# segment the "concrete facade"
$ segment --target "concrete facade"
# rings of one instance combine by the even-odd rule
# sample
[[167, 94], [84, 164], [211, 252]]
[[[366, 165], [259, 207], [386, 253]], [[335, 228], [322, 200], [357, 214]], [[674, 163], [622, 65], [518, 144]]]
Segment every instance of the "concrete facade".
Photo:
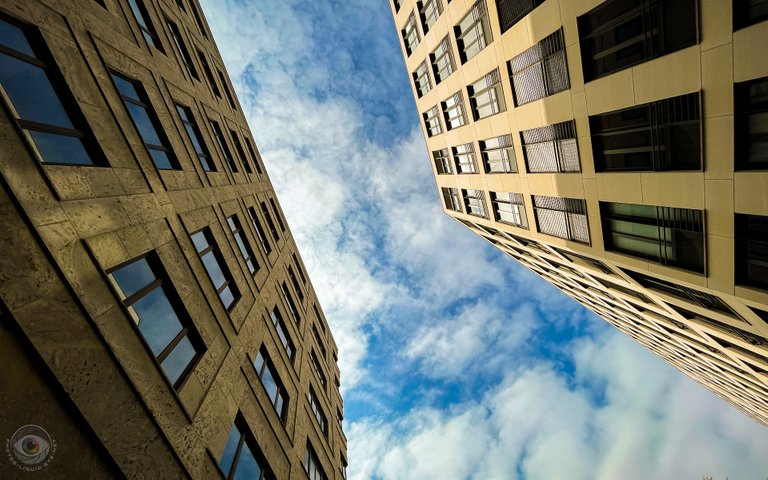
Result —
[[[56, 456], [37, 478], [226, 478], [236, 471], [220, 464], [235, 423], [262, 471], [260, 479], [346, 478], [346, 439], [342, 429], [343, 402], [339, 390], [338, 351], [211, 34], [196, 0], [77, 0], [69, 2], [34, 1], [0, 1], [0, 53], [6, 73], [18, 65], [41, 67], [78, 132], [51, 126], [55, 113], [31, 114], [28, 108], [40, 108], [16, 80], [33, 81], [33, 76], [3, 75], [0, 123], [0, 219], [0, 361], [0, 438], [5, 440], [24, 424], [41, 425], [57, 442]], [[183, 329], [161, 354], [154, 350], [158, 335], [146, 310], [130, 298], [151, 294], [169, 304]], [[39, 131], [53, 132], [58, 143], [81, 137], [93, 164], [83, 165], [64, 155], [54, 162]], [[157, 280], [130, 296], [121, 275], [146, 260]], [[132, 80], [152, 121], [142, 123], [141, 110], [121, 97], [120, 77]], [[9, 453], [0, 455], [0, 478], [23, 476]], [[176, 348], [191, 342], [194, 354], [175, 375]], [[204, 228], [213, 253], [206, 258], [190, 237]], [[198, 130], [195, 143], [175, 105], [186, 106]], [[270, 384], [254, 367], [260, 351], [268, 357]], [[156, 156], [162, 149], [174, 165], [165, 169]], [[231, 303], [218, 282], [223, 276], [235, 298]], [[227, 219], [235, 214], [240, 227], [237, 240]], [[281, 404], [273, 396], [273, 382], [279, 385]], [[270, 315], [276, 309], [282, 319], [279, 328]], [[160, 140], [149, 141], [152, 128]], [[244, 447], [236, 453], [242, 466]]]
[[[672, 2], [605, 0], [392, 0], [390, 4], [445, 212], [758, 422], [768, 427], [768, 271], [762, 269], [767, 234], [757, 231], [747, 240], [737, 226], [746, 218], [763, 225], [768, 218], [768, 165], [763, 162], [740, 168], [739, 148], [760, 152], [764, 141], [754, 135], [765, 122], [752, 115], [749, 125], [739, 123], [745, 109], [736, 97], [739, 89], [768, 76], [768, 23], [764, 14], [734, 27], [745, 1], [679, 0]], [[701, 152], [690, 156], [700, 162], [695, 168], [598, 168], [594, 151], [607, 157], [617, 153], [595, 142], [610, 141], [610, 129], [597, 130], [605, 114], [672, 105], [690, 101], [690, 148]], [[629, 62], [625, 58], [638, 53], [628, 46], [644, 37], [627, 18], [641, 18], [662, 24], [669, 15], [654, 16], [662, 4], [683, 10], [676, 14], [690, 24], [692, 41], [672, 50], [677, 26], [647, 30], [645, 38], [662, 39], [642, 44], [647, 58]], [[644, 151], [674, 162], [675, 141], [658, 140], [673, 130], [656, 122], [652, 143]], [[663, 220], [687, 214], [697, 227], [640, 224], [634, 215], [641, 207]], [[506, 136], [510, 166], [498, 173], [486, 161], [495, 153], [487, 148], [500, 136]], [[560, 169], [537, 171], [535, 145], [549, 148]], [[614, 27], [613, 49], [595, 40], [595, 55], [583, 60], [592, 36]], [[516, 194], [514, 212], [498, 213], [499, 192]], [[489, 114], [478, 92], [495, 81], [496, 100]], [[453, 97], [462, 95], [466, 121], [454, 121]], [[445, 75], [440, 60], [447, 40], [454, 69]], [[590, 68], [604, 68], [606, 57], [625, 66], [593, 75]], [[627, 159], [643, 148], [633, 146], [622, 151]], [[544, 92], [532, 100], [523, 98], [538, 88]], [[631, 253], [652, 244], [656, 252]], [[596, 22], [597, 12], [614, 11]], [[539, 68], [543, 73], [531, 74], [523, 68]], [[695, 236], [695, 243], [674, 239]], [[558, 202], [567, 205], [554, 216]], [[650, 242], [641, 229], [652, 230]], [[556, 137], [541, 141], [542, 132]], [[528, 146], [536, 135], [542, 143]], [[686, 266], [685, 255], [697, 258]], [[467, 144], [475, 153], [467, 160]]]

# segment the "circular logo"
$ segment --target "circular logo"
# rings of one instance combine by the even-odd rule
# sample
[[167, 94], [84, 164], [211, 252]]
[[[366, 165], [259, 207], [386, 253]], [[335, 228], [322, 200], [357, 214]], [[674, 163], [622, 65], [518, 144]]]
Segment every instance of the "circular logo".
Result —
[[30, 424], [19, 428], [10, 438], [6, 446], [6, 450], [13, 463], [24, 470], [36, 470], [48, 466], [46, 460], [52, 460], [56, 447], [56, 442], [51, 437], [46, 430], [39, 426]]

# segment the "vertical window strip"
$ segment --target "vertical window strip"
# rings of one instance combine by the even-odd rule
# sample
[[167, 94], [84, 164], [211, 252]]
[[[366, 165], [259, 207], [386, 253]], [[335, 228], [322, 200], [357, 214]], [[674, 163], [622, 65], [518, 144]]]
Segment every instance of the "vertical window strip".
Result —
[[281, 231], [284, 232], [286, 231], [286, 226], [283, 220], [280, 212], [275, 201], [272, 197], [268, 197], [268, 201], [271, 209], [279, 226]]
[[260, 268], [259, 264], [247, 239], [242, 228], [242, 226], [236, 214], [234, 214], [226, 219], [231, 232], [236, 242], [249, 271], [252, 275], [256, 274]]
[[279, 234], [274, 222], [265, 202], [260, 202], [260, 207], [265, 218], [269, 229], [274, 240], [278, 242], [280, 238]]
[[285, 302], [289, 312], [295, 323], [299, 325], [301, 320], [296, 303], [295, 303], [286, 283], [282, 282], [279, 286], [279, 292], [281, 296]]
[[228, 311], [233, 308], [241, 296], [240, 291], [236, 285], [211, 232], [210, 228], [206, 228], [190, 235], [192, 241], [214, 289], [225, 307]]
[[249, 173], [253, 173], [252, 168], [244, 151], [241, 143], [237, 134], [235, 130], [230, 129], [230, 134], [232, 138], [238, 156], [240, 160], [244, 167], [245, 172]]
[[415, 48], [417, 47], [420, 42], [420, 35], [417, 26], [416, 17], [413, 11], [408, 18], [405, 25], [402, 30], [401, 33], [404, 43], [407, 55], [410, 56]]
[[216, 171], [216, 168], [200, 132], [190, 108], [176, 103], [177, 112], [183, 124], [189, 140], [192, 144], [203, 170], [208, 171]]
[[412, 73], [413, 78], [416, 91], [419, 98], [431, 90], [432, 87], [428, 72], [428, 68], [425, 60], [419, 66], [416, 71]]
[[262, 171], [260, 158], [253, 147], [250, 140], [247, 136], [244, 136], [244, 141], [247, 148], [254, 163], [256, 170], [257, 174], [259, 177], [262, 175], [263, 171]]
[[734, 91], [735, 123], [734, 127], [735, 137], [735, 169], [740, 170], [763, 170], [768, 169], [768, 77], [763, 77], [752, 81], [734, 84]]
[[474, 121], [505, 111], [506, 109], [499, 70], [495, 69], [487, 74], [481, 79], [468, 87], [468, 92]]
[[458, 189], [454, 188], [450, 188], [442, 187], [441, 190], [445, 206], [449, 210], [458, 212], [462, 212], [461, 202]]
[[304, 295], [300, 285], [293, 269], [291, 265], [287, 265], [287, 270], [289, 278], [297, 294], [299, 299], [299, 303], [303, 305], [304, 301]]
[[579, 172], [580, 168], [575, 122], [569, 121], [528, 130], [521, 132], [522, 145], [527, 168], [530, 173]]
[[227, 442], [219, 462], [219, 466], [227, 479], [236, 479], [247, 478], [251, 480], [263, 480], [275, 478], [272, 473], [245, 422], [239, 414], [230, 432]]
[[148, 45], [149, 45], [164, 53], [163, 48], [153, 24], [152, 23], [145, 5], [142, 0], [127, 0], [135, 19], [139, 26], [143, 36]]
[[198, 49], [198, 56], [203, 69], [204, 73], [213, 92], [216, 97], [221, 98], [221, 93], [215, 80], [212, 71], [204, 53]]
[[327, 388], [327, 377], [323, 371], [318, 358], [314, 350], [311, 350], [311, 364], [320, 384], [324, 390]]
[[308, 439], [307, 444], [304, 462], [303, 461], [304, 468], [309, 480], [329, 480], [325, 473], [315, 452], [314, 448], [310, 444]]
[[430, 54], [430, 61], [432, 65], [433, 72], [435, 79], [435, 83], [438, 84], [449, 76], [455, 70], [455, 66], [449, 37], [448, 35], [442, 39], [435, 51]]
[[292, 259], [296, 267], [296, 270], [299, 275], [301, 279], [303, 284], [307, 284], [307, 279], [300, 262], [298, 257], [297, 256], [294, 252], [291, 253]]
[[174, 22], [166, 18], [166, 21], [183, 64], [191, 77], [199, 81], [199, 77], [196, 70], [191, 56], [184, 42], [178, 27]]
[[425, 0], [422, 2], [418, 2], [417, 4], [423, 28], [425, 35], [443, 12], [442, 4], [440, 0]]
[[736, 284], [746, 285], [763, 289], [768, 289], [768, 217], [755, 215], [741, 214], [735, 214], [735, 258]]
[[539, 232], [557, 237], [582, 243], [589, 244], [590, 240], [585, 200], [565, 198], [534, 195], [533, 200], [534, 213]]
[[528, 49], [507, 62], [509, 71], [515, 105], [520, 106], [565, 90], [570, 88], [564, 44], [563, 32], [561, 28]]
[[220, 69], [216, 69], [223, 88], [229, 103], [232, 109], [236, 111], [237, 109], [233, 94], [230, 89], [230, 87], [225, 76]]
[[307, 396], [308, 401], [322, 433], [326, 436], [328, 435], [328, 425], [327, 418], [320, 405], [319, 399], [317, 397], [313, 388], [310, 386]]
[[512, 135], [508, 134], [484, 140], [479, 142], [482, 159], [485, 173], [517, 173], [517, 164]]
[[441, 103], [442, 108], [447, 130], [451, 130], [462, 126], [467, 123], [462, 92], [459, 91]]
[[451, 162], [448, 149], [441, 149], [436, 151], [432, 151], [432, 154], [434, 161], [437, 173], [440, 174], [452, 174]]
[[252, 223], [256, 231], [259, 242], [266, 257], [271, 253], [272, 249], [270, 245], [267, 237], [259, 219], [258, 218], [256, 211], [254, 207], [248, 207], [248, 211], [251, 218]]
[[427, 132], [428, 136], [431, 137], [442, 133], [442, 126], [440, 120], [440, 111], [436, 105], [423, 114], [425, 125]]
[[455, 34], [462, 64], [469, 60], [482, 50], [493, 40], [490, 28], [485, 0], [478, 0], [471, 8], [469, 12], [459, 23], [454, 29]]
[[254, 362], [254, 368], [256, 373], [259, 378], [264, 389], [279, 418], [283, 421], [285, 421], [289, 398], [287, 392], [267, 351], [265, 346], [262, 345]]
[[295, 348], [293, 342], [290, 337], [282, 316], [277, 306], [275, 306], [270, 313], [270, 317], [275, 328], [281, 343], [282, 344], [287, 355], [292, 362], [294, 358]]
[[237, 164], [232, 156], [221, 129], [219, 123], [213, 120], [209, 119], [210, 125], [216, 139], [220, 152], [224, 159], [227, 166], [232, 173], [238, 172]]

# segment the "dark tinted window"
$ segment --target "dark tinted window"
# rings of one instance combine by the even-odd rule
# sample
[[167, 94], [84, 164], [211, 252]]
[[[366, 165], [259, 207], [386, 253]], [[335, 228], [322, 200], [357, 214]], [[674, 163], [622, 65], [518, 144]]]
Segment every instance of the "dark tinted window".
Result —
[[752, 286], [768, 290], [768, 217], [755, 215], [735, 214], [735, 250], [736, 284]]
[[735, 84], [734, 89], [735, 113], [735, 166], [736, 170], [759, 169], [768, 169], [768, 76], [752, 81]]

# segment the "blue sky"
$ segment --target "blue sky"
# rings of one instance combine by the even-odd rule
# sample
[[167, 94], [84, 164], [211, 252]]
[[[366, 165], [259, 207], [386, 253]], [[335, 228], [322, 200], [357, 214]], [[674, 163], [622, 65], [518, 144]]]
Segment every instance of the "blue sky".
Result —
[[309, 1], [281, 0], [207, 0], [202, 4], [316, 291], [338, 343], [348, 442], [349, 476], [353, 479], [633, 479], [702, 478], [759, 479], [767, 476], [768, 432], [460, 225], [442, 213], [408, 79], [387, 0]]

